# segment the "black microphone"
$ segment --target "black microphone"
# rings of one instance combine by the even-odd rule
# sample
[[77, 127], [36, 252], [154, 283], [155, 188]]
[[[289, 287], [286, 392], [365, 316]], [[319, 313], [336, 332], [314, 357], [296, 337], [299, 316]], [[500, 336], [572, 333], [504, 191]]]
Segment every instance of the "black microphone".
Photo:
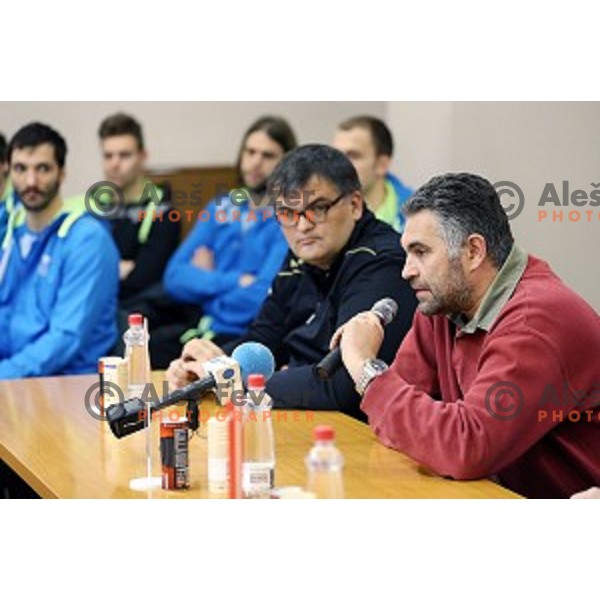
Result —
[[240, 366], [235, 360], [225, 356], [221, 356], [201, 365], [209, 373], [206, 377], [168, 394], [157, 402], [147, 404], [142, 398], [134, 398], [125, 402], [111, 405], [106, 410], [106, 416], [111, 430], [117, 438], [122, 438], [146, 427], [145, 411], [149, 409], [151, 414], [183, 401], [196, 400], [202, 397], [206, 392], [220, 388], [220, 391], [231, 388], [231, 390], [242, 388]]
[[167, 395], [156, 403], [146, 403], [142, 398], [133, 398], [124, 402], [110, 405], [106, 410], [106, 416], [111, 430], [118, 439], [145, 428], [146, 422], [143, 412], [149, 408], [152, 414], [163, 409], [181, 402], [199, 398], [207, 392], [214, 388], [216, 384], [214, 377], [209, 375]]
[[[329, 379], [342, 365], [341, 351], [339, 345], [332, 350], [315, 366], [314, 371], [317, 376], [323, 380]], [[390, 298], [385, 298], [376, 302], [370, 310], [377, 316], [384, 327], [388, 325], [396, 316], [398, 308], [396, 301]]]

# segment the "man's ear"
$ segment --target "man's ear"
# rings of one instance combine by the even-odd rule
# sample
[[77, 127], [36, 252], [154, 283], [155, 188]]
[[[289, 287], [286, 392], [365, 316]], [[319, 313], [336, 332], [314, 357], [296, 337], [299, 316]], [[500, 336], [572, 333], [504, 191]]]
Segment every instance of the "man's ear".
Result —
[[481, 266], [488, 256], [486, 240], [481, 234], [473, 234], [468, 237], [466, 245], [466, 258], [468, 265], [468, 270], [472, 272]]
[[365, 201], [362, 192], [358, 191], [355, 191], [352, 196], [351, 200], [352, 214], [355, 221], [358, 221], [362, 216], [364, 209], [365, 205]]
[[375, 167], [375, 172], [377, 177], [382, 178], [388, 173], [390, 167], [391, 161], [391, 157], [387, 155], [383, 155], [378, 156], [376, 160]]

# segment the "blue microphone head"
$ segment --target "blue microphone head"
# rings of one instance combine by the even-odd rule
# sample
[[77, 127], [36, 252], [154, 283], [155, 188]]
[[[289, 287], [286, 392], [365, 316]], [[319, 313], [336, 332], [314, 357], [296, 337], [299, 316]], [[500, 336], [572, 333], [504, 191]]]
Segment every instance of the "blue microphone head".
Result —
[[256, 342], [247, 342], [238, 346], [233, 352], [231, 356], [240, 366], [244, 387], [247, 387], [247, 380], [249, 375], [254, 374], [260, 374], [264, 376], [267, 381], [273, 374], [275, 370], [275, 361], [272, 352], [263, 344]]

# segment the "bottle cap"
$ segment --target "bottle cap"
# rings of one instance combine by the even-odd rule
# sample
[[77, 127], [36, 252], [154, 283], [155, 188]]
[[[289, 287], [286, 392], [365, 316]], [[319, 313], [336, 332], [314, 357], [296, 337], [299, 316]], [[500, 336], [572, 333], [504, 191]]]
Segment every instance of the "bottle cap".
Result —
[[264, 388], [266, 384], [266, 380], [264, 375], [260, 374], [250, 374], [247, 379], [247, 388]]
[[128, 325], [131, 326], [142, 326], [143, 324], [143, 315], [142, 315], [138, 313], [134, 313], [129, 315], [128, 320]]
[[317, 441], [331, 441], [335, 439], [335, 432], [332, 426], [325, 425], [321, 425], [314, 428], [313, 433], [314, 439]]

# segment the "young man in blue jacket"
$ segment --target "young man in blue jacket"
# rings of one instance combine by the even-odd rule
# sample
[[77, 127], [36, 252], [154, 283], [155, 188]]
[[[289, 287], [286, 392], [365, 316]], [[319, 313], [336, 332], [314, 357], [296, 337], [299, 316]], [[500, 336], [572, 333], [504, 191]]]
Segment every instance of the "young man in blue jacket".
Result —
[[289, 124], [281, 118], [266, 115], [253, 123], [244, 136], [238, 158], [239, 187], [213, 200], [201, 214], [197, 224], [169, 262], [164, 277], [164, 287], [173, 300], [191, 306], [189, 321], [167, 326], [151, 331], [151, 359], [154, 367], [165, 368], [181, 353], [182, 343], [197, 336], [222, 344], [237, 337], [245, 331], [258, 312], [287, 253], [287, 245], [276, 220], [266, 192], [267, 179], [285, 154], [296, 147], [296, 138]]
[[389, 224], [400, 233], [404, 230], [404, 218], [401, 208], [414, 192], [396, 176], [388, 172], [394, 151], [392, 134], [383, 121], [371, 116], [358, 116], [346, 120], [339, 125], [335, 133], [332, 145], [344, 153], [350, 159], [358, 174], [367, 205], [377, 218]]
[[46, 125], [33, 122], [19, 130], [9, 143], [8, 154], [11, 180], [21, 204], [7, 231], [0, 256], [0, 379], [7, 379], [60, 374], [76, 374], [96, 371], [98, 358], [107, 353], [116, 340], [116, 304], [118, 289], [118, 254], [109, 233], [85, 212], [64, 210], [59, 188], [65, 176], [66, 143], [60, 134]]

